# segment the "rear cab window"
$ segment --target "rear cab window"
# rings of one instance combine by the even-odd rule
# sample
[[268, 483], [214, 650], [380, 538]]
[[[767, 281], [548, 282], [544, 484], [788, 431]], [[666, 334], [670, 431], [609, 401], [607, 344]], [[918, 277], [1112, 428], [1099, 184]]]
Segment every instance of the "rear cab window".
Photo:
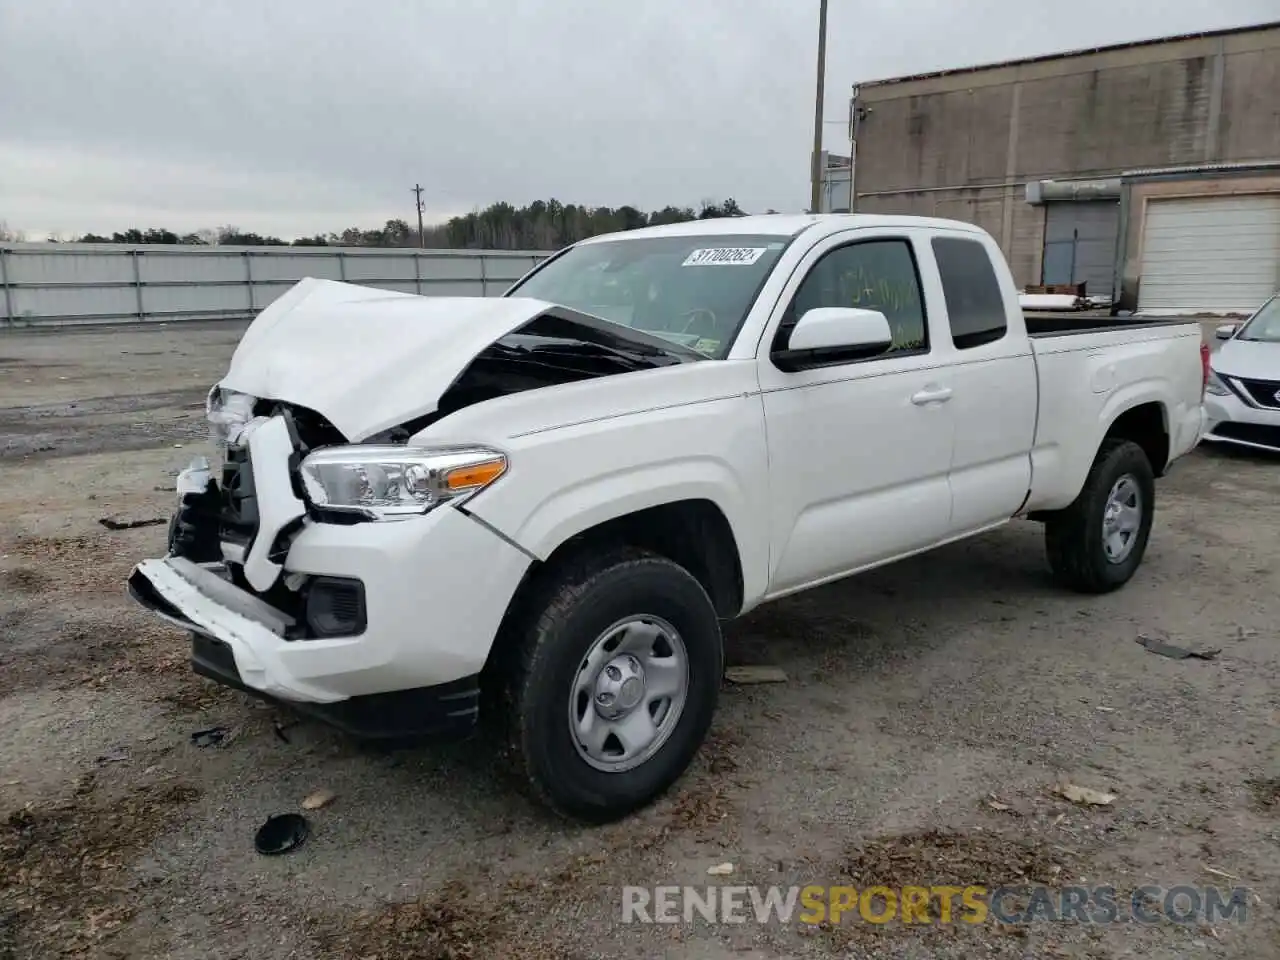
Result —
[[980, 241], [957, 237], [934, 237], [932, 247], [940, 274], [953, 342], [957, 349], [969, 349], [1000, 340], [1007, 334], [1007, 316], [1003, 295], [986, 247]]

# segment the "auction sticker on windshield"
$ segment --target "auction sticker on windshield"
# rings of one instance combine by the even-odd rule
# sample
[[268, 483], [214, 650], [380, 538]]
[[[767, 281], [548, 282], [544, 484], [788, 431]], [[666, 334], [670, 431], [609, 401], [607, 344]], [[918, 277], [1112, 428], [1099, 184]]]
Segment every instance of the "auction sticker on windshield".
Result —
[[728, 265], [753, 265], [766, 252], [766, 248], [755, 247], [751, 248], [705, 248], [692, 251], [683, 262], [681, 266]]

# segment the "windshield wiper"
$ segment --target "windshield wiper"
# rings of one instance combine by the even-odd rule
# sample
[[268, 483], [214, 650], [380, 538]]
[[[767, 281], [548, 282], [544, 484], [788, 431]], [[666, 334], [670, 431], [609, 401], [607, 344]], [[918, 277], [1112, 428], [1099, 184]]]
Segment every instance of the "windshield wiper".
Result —
[[586, 340], [569, 343], [563, 342], [530, 346], [529, 352], [538, 355], [593, 357], [604, 356], [619, 360], [637, 369], [645, 369], [662, 364], [658, 362], [659, 356], [669, 363], [681, 362], [673, 355], [657, 351], [631, 350]]
[[585, 377], [600, 374], [599, 361], [605, 361], [613, 367], [628, 371], [652, 369], [662, 364], [645, 361], [638, 356], [587, 342], [579, 344], [553, 343], [542, 345], [497, 341], [486, 352], [509, 363], [539, 367]]

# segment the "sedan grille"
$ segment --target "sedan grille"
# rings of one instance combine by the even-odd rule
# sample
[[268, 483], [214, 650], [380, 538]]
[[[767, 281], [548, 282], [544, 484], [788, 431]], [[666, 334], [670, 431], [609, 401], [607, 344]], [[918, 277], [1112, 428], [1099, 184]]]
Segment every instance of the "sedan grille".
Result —
[[1256, 405], [1273, 409], [1280, 409], [1280, 399], [1277, 395], [1280, 391], [1280, 382], [1261, 380], [1252, 380], [1237, 378], [1239, 382], [1250, 398]]

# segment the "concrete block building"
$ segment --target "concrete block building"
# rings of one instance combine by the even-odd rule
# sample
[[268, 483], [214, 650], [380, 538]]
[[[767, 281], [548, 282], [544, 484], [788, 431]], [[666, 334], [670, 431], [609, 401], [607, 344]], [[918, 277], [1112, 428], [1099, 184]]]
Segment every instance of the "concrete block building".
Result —
[[859, 84], [851, 100], [854, 210], [942, 216], [974, 222], [991, 232], [1007, 255], [1019, 285], [1085, 283], [1088, 295], [1116, 299], [1121, 307], [1154, 312], [1239, 312], [1252, 309], [1280, 286], [1280, 27], [1278, 23], [1149, 41]]

